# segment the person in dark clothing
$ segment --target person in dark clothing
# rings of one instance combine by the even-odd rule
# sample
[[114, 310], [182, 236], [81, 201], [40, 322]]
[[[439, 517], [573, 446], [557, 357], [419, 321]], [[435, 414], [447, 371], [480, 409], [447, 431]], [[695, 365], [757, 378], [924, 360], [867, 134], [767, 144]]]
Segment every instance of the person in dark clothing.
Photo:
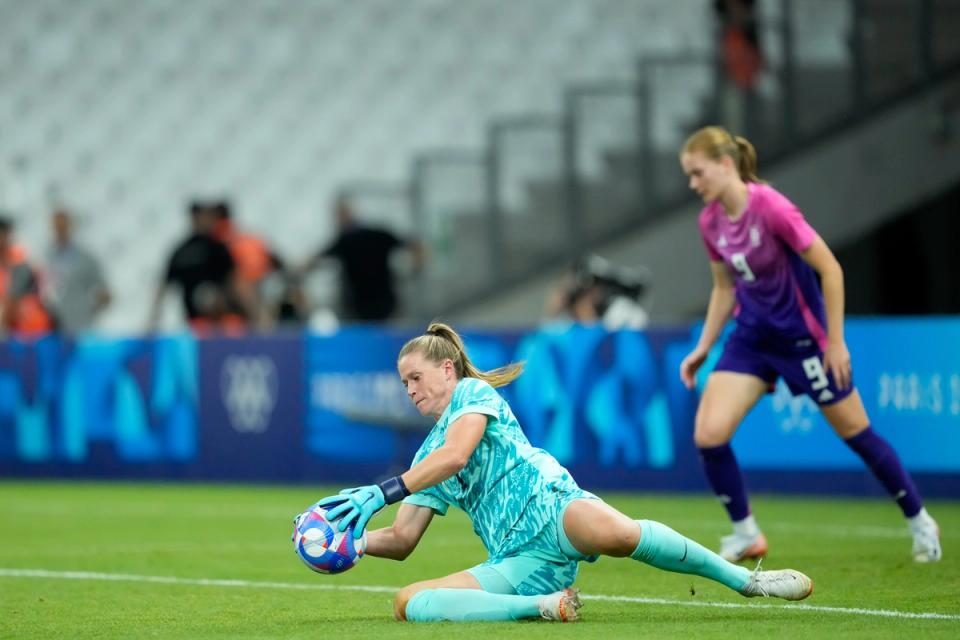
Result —
[[762, 137], [763, 133], [759, 129], [763, 121], [759, 103], [758, 86], [764, 70], [765, 63], [760, 36], [760, 21], [754, 0], [714, 0], [714, 7], [719, 25], [719, 56], [723, 70], [720, 79], [720, 96], [723, 119], [728, 129], [756, 138]]
[[714, 8], [720, 22], [721, 32], [721, 52], [725, 69], [730, 81], [744, 91], [752, 90], [763, 67], [763, 56], [760, 43], [758, 18], [754, 0], [714, 0]]
[[340, 263], [341, 279], [342, 315], [345, 320], [364, 321], [382, 321], [391, 318], [396, 311], [398, 301], [390, 265], [390, 257], [395, 251], [407, 249], [412, 252], [415, 270], [419, 270], [423, 261], [422, 246], [417, 242], [403, 240], [387, 230], [361, 225], [355, 218], [348, 202], [342, 198], [337, 202], [336, 213], [338, 233], [332, 244], [312, 257], [301, 271], [305, 274], [327, 260], [333, 259]]
[[245, 315], [235, 294], [235, 263], [227, 246], [215, 237], [215, 230], [218, 217], [215, 208], [202, 203], [192, 203], [190, 210], [192, 229], [190, 236], [175, 248], [169, 259], [163, 280], [157, 290], [151, 313], [149, 331], [155, 331], [159, 323], [161, 306], [164, 296], [171, 285], [179, 285], [184, 312], [191, 327], [197, 333], [218, 332], [233, 333], [245, 329]]

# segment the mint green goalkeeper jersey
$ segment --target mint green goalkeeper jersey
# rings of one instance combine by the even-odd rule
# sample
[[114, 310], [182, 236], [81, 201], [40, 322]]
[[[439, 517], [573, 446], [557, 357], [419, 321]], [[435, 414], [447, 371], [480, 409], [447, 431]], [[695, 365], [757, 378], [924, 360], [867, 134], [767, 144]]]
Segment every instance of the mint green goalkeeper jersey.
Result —
[[473, 413], [486, 415], [488, 419], [485, 432], [463, 470], [439, 484], [407, 497], [403, 502], [431, 508], [442, 516], [450, 504], [468, 513], [477, 534], [493, 559], [506, 557], [536, 548], [538, 534], [558, 518], [559, 507], [573, 499], [594, 496], [580, 489], [568, 471], [549, 453], [531, 445], [506, 401], [485, 381], [475, 378], [463, 378], [457, 384], [450, 403], [415, 455], [414, 465], [444, 444], [447, 430], [460, 416]]

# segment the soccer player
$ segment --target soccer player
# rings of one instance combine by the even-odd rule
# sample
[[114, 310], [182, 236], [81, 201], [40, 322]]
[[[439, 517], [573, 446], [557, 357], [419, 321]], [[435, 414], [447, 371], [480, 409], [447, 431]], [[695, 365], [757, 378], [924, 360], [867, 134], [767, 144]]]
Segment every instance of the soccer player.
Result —
[[432, 323], [424, 334], [407, 342], [398, 356], [398, 370], [409, 397], [421, 414], [431, 416], [437, 421], [416, 454], [411, 469], [376, 485], [349, 489], [320, 501], [341, 531], [355, 522], [354, 535], [360, 538], [371, 516], [388, 504], [403, 501], [391, 526], [368, 532], [368, 555], [403, 560], [414, 550], [435, 514], [444, 515], [451, 504], [466, 511], [490, 556], [484, 563], [451, 575], [406, 586], [395, 596], [395, 618], [410, 621], [450, 621], [513, 620], [534, 617], [563, 621], [576, 621], [581, 603], [576, 589], [571, 589], [581, 561], [593, 562], [601, 555], [628, 557], [661, 569], [710, 578], [748, 597], [771, 596], [797, 601], [810, 595], [814, 585], [808, 577], [794, 570], [752, 571], [729, 562], [657, 521], [631, 519], [579, 487], [569, 473], [550, 454], [530, 444], [507, 403], [495, 390], [521, 375], [522, 365], [515, 364], [483, 373], [470, 361], [460, 337], [448, 324]]
[[916, 487], [891, 446], [872, 429], [859, 394], [853, 384], [850, 355], [844, 340], [844, 287], [842, 270], [833, 253], [788, 199], [756, 176], [756, 151], [748, 141], [719, 127], [706, 127], [694, 133], [683, 146], [679, 160], [692, 188], [706, 203], [698, 221], [710, 262], [714, 282], [698, 346], [681, 362], [680, 377], [689, 389], [695, 386], [695, 375], [731, 314], [737, 322], [713, 371], [709, 376], [696, 414], [694, 439], [708, 480], [733, 522], [733, 534], [722, 538], [720, 556], [733, 562], [765, 555], [768, 544], [750, 509], [742, 476], [729, 443], [744, 416], [781, 376], [794, 394], [806, 394], [816, 403], [838, 436], [860, 457], [902, 509], [913, 536], [913, 558], [920, 563], [938, 561], [941, 556], [938, 525], [925, 510]]

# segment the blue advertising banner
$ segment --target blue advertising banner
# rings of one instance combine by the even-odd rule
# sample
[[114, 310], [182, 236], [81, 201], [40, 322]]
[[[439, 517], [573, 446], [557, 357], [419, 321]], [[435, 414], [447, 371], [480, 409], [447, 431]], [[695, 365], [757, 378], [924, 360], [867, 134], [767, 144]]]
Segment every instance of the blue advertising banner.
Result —
[[51, 337], [28, 343], [8, 341], [0, 344], [0, 466], [12, 472], [71, 474], [105, 476], [120, 475], [137, 466], [137, 472], [176, 476], [197, 457], [197, 407], [198, 403], [196, 342], [191, 336], [173, 336], [168, 338], [111, 340], [91, 338], [75, 343]]
[[512, 359], [526, 362], [526, 373], [508, 387], [508, 399], [532, 443], [551, 452], [580, 479], [592, 487], [632, 486], [685, 488], [702, 485], [701, 477], [686, 473], [695, 457], [685, 419], [692, 415], [692, 393], [671, 393], [664, 380], [673, 373], [665, 368], [665, 351], [670, 342], [684, 335], [677, 332], [664, 330], [641, 333], [630, 331], [610, 333], [600, 327], [560, 324], [547, 326], [522, 337]]
[[[344, 483], [363, 482], [406, 469], [432, 423], [415, 412], [396, 373], [396, 356], [412, 333], [368, 326], [348, 327], [332, 335], [303, 335], [197, 340], [187, 335], [139, 339], [88, 338], [75, 343], [51, 337], [31, 343], [0, 342], [0, 476], [153, 478]], [[682, 387], [678, 366], [699, 335], [699, 326], [609, 333], [600, 328], [556, 323], [525, 332], [464, 331], [467, 349], [476, 365], [483, 370], [523, 360], [526, 373], [500, 391], [509, 401], [532, 443], [551, 452], [587, 487], [598, 489], [708, 490], [692, 439], [698, 393]], [[960, 496], [960, 319], [852, 319], [846, 325], [855, 378], [874, 428], [893, 444], [927, 496]], [[882, 495], [881, 489], [862, 464], [834, 434], [809, 399], [793, 397], [782, 383], [748, 415], [732, 442], [752, 489]], [[701, 387], [721, 350], [717, 347], [698, 377]]]
[[303, 338], [299, 336], [253, 337], [240, 340], [228, 338], [204, 340], [200, 345], [200, 421], [202, 425], [199, 442], [203, 465], [198, 474], [205, 478], [251, 480], [294, 481], [301, 479], [300, 462], [304, 437], [302, 404], [303, 388]]

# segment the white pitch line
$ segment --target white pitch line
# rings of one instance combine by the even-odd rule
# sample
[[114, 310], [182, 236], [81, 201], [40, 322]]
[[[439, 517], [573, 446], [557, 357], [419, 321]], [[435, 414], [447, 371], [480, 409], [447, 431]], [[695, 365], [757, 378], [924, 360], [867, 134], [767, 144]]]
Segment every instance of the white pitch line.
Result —
[[382, 586], [345, 585], [307, 584], [225, 579], [208, 579], [182, 578], [171, 576], [155, 576], [73, 571], [53, 571], [41, 569], [12, 569], [0, 568], [0, 577], [81, 580], [158, 583], [163, 584], [252, 588], [269, 588], [299, 590], [344, 590], [392, 593], [398, 591], [398, 588]]
[[838, 607], [801, 604], [785, 605], [768, 605], [755, 603], [747, 604], [672, 600], [657, 598], [622, 596], [592, 595], [581, 595], [581, 599], [650, 604], [654, 604], [737, 609], [746, 608], [775, 609], [785, 611], [793, 611], [798, 610], [831, 613], [837, 613], [868, 616], [913, 619], [955, 620], [960, 621], [960, 614], [948, 614], [919, 612], [908, 612], [893, 610]]
[[[41, 569], [20, 569], [0, 568], [0, 577], [137, 582], [179, 585], [302, 590], [351, 591], [378, 593], [395, 593], [398, 587], [380, 586], [294, 583], [219, 579], [206, 579], [74, 571], [53, 571]], [[728, 609], [760, 609], [790, 612], [802, 611], [891, 618], [960, 621], [960, 614], [946, 614], [930, 612], [914, 612], [878, 609], [835, 607], [802, 604], [784, 605], [750, 604], [673, 600], [658, 598], [603, 595], [582, 595], [582, 599], [589, 600], [675, 606], [689, 606]]]

